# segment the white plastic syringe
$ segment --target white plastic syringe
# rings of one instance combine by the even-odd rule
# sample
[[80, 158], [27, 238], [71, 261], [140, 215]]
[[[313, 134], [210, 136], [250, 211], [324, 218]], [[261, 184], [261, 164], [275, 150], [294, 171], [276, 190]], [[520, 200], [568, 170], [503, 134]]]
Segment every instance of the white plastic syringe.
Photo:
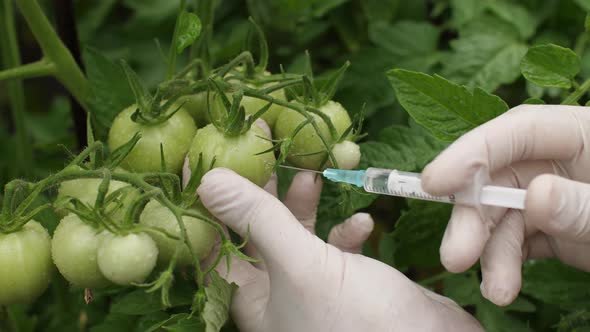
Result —
[[[365, 170], [349, 170], [331, 169], [329, 168], [321, 172], [314, 171], [320, 173], [326, 178], [332, 181], [347, 183], [364, 188], [365, 191], [372, 193], [381, 194], [456, 204], [461, 204], [471, 206], [483, 205], [503, 207], [515, 209], [524, 209], [526, 190], [515, 188], [495, 186], [484, 186], [478, 196], [465, 192], [461, 192], [446, 196], [434, 196], [427, 193], [422, 189], [420, 175], [419, 173], [406, 172], [387, 169], [373, 168], [369, 168]], [[285, 166], [287, 168], [297, 169], [297, 168]]]

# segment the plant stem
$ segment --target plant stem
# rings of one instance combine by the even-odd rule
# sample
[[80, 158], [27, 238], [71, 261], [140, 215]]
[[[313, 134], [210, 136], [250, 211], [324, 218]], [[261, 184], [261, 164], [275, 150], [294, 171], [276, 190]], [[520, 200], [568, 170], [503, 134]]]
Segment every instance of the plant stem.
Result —
[[179, 31], [181, 18], [182, 17], [186, 7], [186, 0], [181, 0], [181, 2], [178, 16], [176, 20], [173, 35], [172, 42], [170, 46], [168, 63], [168, 67], [167, 78], [170, 79], [174, 76], [174, 73], [176, 69], [176, 59], [177, 53], [176, 46], [178, 38]]
[[36, 0], [15, 0], [18, 6], [29, 27], [39, 44], [46, 58], [55, 64], [56, 74], [57, 79], [67, 88], [81, 106], [87, 111], [89, 111], [87, 100], [90, 90], [89, 83], [74, 59], [70, 52], [59, 38]]
[[585, 94], [590, 90], [590, 79], [584, 82], [574, 91], [567, 97], [563, 100], [561, 104], [564, 105], [576, 105], [577, 101]]
[[[23, 172], [25, 176], [30, 172], [32, 161], [32, 145], [28, 142], [27, 131], [25, 121], [25, 109], [24, 88], [22, 80], [18, 79], [12, 82], [9, 82], [8, 86], [12, 115], [14, 123], [16, 135], [16, 160], [17, 172]], [[3, 31], [6, 37], [2, 39], [3, 58], [6, 67], [14, 67], [20, 65], [20, 53], [16, 33], [12, 0], [4, 0], [3, 3], [4, 24]]]
[[54, 75], [56, 72], [56, 68], [54, 63], [50, 61], [44, 59], [39, 61], [24, 65], [0, 71], [0, 81], [6, 80], [10, 80], [31, 78]]

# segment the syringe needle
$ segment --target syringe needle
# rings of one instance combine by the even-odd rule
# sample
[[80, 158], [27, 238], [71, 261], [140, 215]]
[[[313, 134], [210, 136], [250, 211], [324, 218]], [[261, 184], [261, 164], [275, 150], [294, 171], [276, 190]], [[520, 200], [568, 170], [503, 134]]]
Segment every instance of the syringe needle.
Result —
[[323, 172], [315, 170], [306, 169], [300, 168], [284, 165], [280, 165], [278, 166], [284, 168], [289, 169], [296, 170], [300, 171], [311, 172], [319, 174], [323, 174]]

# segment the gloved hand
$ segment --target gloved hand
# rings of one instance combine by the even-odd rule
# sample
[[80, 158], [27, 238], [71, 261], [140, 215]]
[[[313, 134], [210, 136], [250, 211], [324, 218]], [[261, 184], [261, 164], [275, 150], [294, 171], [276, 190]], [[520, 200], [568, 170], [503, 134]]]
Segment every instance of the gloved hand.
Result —
[[[225, 261], [217, 265], [221, 276], [239, 285], [233, 299], [231, 310], [234, 319], [241, 331], [269, 332], [310, 331], [482, 331], [477, 321], [452, 301], [422, 288], [388, 265], [353, 252], [359, 252], [362, 244], [372, 229], [372, 220], [367, 214], [358, 214], [333, 230], [330, 235], [330, 242], [334, 245], [327, 244], [310, 232], [315, 224], [315, 214], [321, 190], [321, 182], [314, 182], [314, 174], [298, 173], [286, 196], [285, 206], [272, 194], [263, 190], [230, 170], [217, 168], [209, 172], [203, 177], [198, 193], [203, 204], [213, 215], [243, 237], [250, 226], [251, 254], [260, 255], [265, 264], [260, 268], [239, 259], [231, 259], [231, 271], [227, 274]], [[268, 191], [276, 193], [272, 179]]]
[[489, 183], [528, 189], [524, 211], [510, 210], [502, 208], [485, 208], [481, 210], [462, 206], [455, 206], [440, 248], [441, 261], [449, 271], [460, 272], [467, 269], [480, 259], [483, 278], [481, 289], [483, 295], [491, 301], [499, 305], [507, 305], [515, 299], [521, 287], [521, 265], [525, 259], [557, 257], [565, 263], [590, 272], [590, 209], [590, 140], [590, 110], [586, 107], [539, 105], [521, 105], [462, 136], [423, 170], [422, 177], [423, 189], [434, 195], [444, 195]]

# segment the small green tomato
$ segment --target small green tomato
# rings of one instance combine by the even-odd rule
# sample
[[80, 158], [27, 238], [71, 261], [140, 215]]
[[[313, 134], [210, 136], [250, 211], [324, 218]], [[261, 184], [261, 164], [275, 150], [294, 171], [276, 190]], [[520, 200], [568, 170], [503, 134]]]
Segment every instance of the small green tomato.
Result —
[[157, 246], [149, 235], [142, 233], [134, 233], [122, 236], [110, 233], [106, 233], [98, 249], [98, 265], [101, 272], [107, 279], [116, 284], [124, 286], [143, 282], [150, 275], [156, 264], [158, 253]]

